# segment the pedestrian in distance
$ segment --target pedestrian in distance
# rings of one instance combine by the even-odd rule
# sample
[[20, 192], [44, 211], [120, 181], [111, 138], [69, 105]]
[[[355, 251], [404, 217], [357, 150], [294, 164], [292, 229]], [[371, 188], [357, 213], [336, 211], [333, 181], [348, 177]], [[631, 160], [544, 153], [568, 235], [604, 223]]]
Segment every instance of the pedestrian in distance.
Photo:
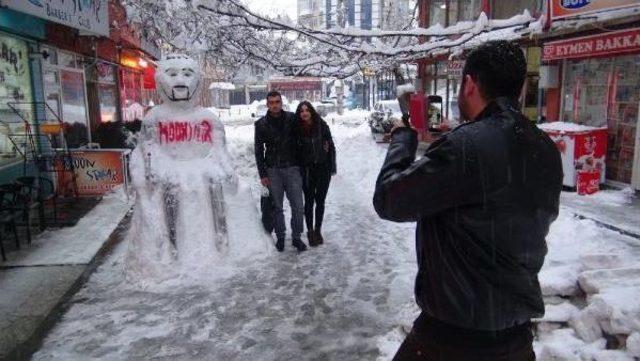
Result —
[[527, 67], [523, 53], [517, 45], [503, 41], [490, 41], [468, 53], [458, 97], [461, 116], [467, 121], [431, 144], [421, 159], [414, 159], [418, 143], [415, 131], [399, 122], [393, 130], [388, 152], [377, 181], [373, 201], [375, 209], [381, 218], [397, 222], [417, 222], [416, 243], [418, 270], [415, 282], [415, 298], [422, 311], [396, 354], [394, 360], [465, 361], [535, 360], [530, 319], [544, 316], [544, 307], [538, 276], [547, 251], [545, 238], [558, 213], [563, 174], [559, 152], [551, 140], [520, 112], [517, 101], [524, 83]]
[[256, 163], [262, 185], [268, 187], [274, 206], [274, 229], [277, 237], [276, 248], [281, 253], [284, 249], [286, 228], [283, 209], [284, 195], [288, 199], [292, 215], [291, 222], [292, 244], [298, 251], [302, 252], [307, 248], [301, 239], [304, 220], [302, 179], [298, 156], [297, 123], [294, 114], [282, 109], [282, 98], [280, 92], [272, 91], [267, 94], [267, 113], [254, 123], [254, 146]]
[[[329, 127], [309, 101], [302, 101], [298, 106], [295, 113], [299, 126], [300, 157], [302, 169], [304, 200], [304, 211], [307, 228], [308, 241], [310, 246], [317, 246], [324, 243], [324, 239], [321, 231], [323, 222], [325, 207], [325, 201], [329, 188], [331, 177], [336, 174], [336, 151]], [[314, 204], [315, 206], [315, 225], [314, 222]]]

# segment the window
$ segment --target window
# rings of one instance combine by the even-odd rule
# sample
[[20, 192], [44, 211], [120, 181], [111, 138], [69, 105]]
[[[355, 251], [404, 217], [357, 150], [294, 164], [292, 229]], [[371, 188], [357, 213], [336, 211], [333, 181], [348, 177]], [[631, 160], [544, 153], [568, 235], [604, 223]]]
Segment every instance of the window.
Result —
[[640, 55], [629, 55], [612, 58], [588, 59], [568, 62], [564, 82], [562, 119], [566, 121], [592, 126], [608, 128], [608, 143], [606, 159], [607, 174], [606, 178], [630, 184], [635, 146], [635, 138], [638, 115], [638, 105], [640, 101]]
[[28, 55], [28, 47], [26, 42], [8, 36], [0, 35], [0, 48], [2, 53], [0, 57], [0, 165], [17, 160], [20, 155], [19, 151], [23, 153], [27, 144], [24, 137], [25, 129], [23, 120], [12, 110], [11, 105], [18, 109], [27, 120], [31, 121], [33, 117], [32, 106], [24, 104], [20, 105], [15, 103], [32, 102], [32, 94]]
[[[430, 3], [429, 13], [430, 19], [429, 25], [439, 24], [442, 26], [451, 26], [460, 21], [468, 21], [477, 19], [481, 10], [481, 0], [451, 0], [447, 1], [443, 0], [435, 0]], [[447, 21], [447, 11], [448, 13], [448, 24]]]
[[543, 4], [545, 0], [492, 0], [491, 6], [492, 18], [497, 19], [507, 19], [520, 14], [526, 9], [535, 17], [540, 15], [543, 10]]
[[362, 29], [371, 30], [372, 28], [372, 0], [361, 0], [361, 27]]

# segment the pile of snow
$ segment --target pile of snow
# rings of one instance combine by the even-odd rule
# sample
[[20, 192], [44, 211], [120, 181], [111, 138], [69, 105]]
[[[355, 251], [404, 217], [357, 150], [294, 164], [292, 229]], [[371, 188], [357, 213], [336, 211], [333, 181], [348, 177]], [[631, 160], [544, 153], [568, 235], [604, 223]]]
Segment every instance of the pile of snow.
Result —
[[602, 129], [595, 127], [582, 125], [574, 123], [568, 122], [561, 122], [556, 122], [542, 123], [537, 125], [539, 128], [545, 131], [573, 132], [591, 131], [593, 130]]
[[[547, 237], [548, 253], [539, 277], [546, 304], [545, 316], [537, 322], [536, 352], [539, 360], [581, 360], [585, 359], [604, 360], [631, 360], [636, 351], [636, 336], [630, 337], [640, 331], [640, 267], [640, 252], [636, 240], [600, 227], [591, 220], [581, 220], [571, 216], [571, 210], [561, 208], [560, 216], [553, 224]], [[608, 202], [612, 200], [625, 204], [629, 191], [610, 191], [599, 198], [593, 198], [593, 202]], [[606, 350], [606, 338], [614, 337], [623, 340], [617, 350]], [[625, 349], [625, 339], [629, 340]]]
[[[335, 112], [330, 113], [326, 115], [323, 119], [330, 125], [335, 125], [358, 126], [367, 123], [367, 120], [371, 112], [367, 110], [361, 109], [347, 110], [345, 109], [342, 115]], [[370, 129], [369, 131], [369, 138], [370, 136]], [[343, 128], [341, 131], [345, 131]]]
[[580, 196], [585, 197], [590, 201], [588, 202], [593, 202], [610, 205], [621, 206], [630, 205], [633, 201], [635, 197], [635, 190], [630, 187], [620, 190], [601, 190], [595, 193], [588, 195]]

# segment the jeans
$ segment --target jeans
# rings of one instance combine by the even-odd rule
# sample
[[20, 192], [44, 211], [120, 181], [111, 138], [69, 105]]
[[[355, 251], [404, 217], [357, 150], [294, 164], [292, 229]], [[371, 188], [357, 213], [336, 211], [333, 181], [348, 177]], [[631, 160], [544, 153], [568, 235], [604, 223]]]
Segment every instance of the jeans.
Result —
[[271, 184], [269, 188], [274, 205], [274, 227], [276, 235], [278, 239], [284, 239], [286, 231], [283, 208], [284, 195], [286, 194], [292, 213], [291, 223], [292, 239], [299, 239], [303, 229], [303, 221], [304, 215], [303, 202], [302, 179], [300, 168], [296, 166], [284, 168], [271, 168], [267, 169], [267, 174]]

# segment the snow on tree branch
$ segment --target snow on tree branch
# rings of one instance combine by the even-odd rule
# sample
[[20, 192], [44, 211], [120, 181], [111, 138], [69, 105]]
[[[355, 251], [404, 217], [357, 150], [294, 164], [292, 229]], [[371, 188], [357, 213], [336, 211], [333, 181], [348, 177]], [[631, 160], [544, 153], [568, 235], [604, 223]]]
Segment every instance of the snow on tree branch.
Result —
[[475, 21], [466, 21], [444, 28], [438, 24], [427, 28], [415, 28], [415, 18], [403, 24], [397, 22], [382, 30], [365, 30], [354, 28], [312, 29], [295, 24], [288, 18], [271, 18], [254, 13], [238, 0], [122, 0], [132, 21], [139, 23], [146, 36], [166, 50], [205, 54], [207, 58], [214, 57], [217, 64], [235, 69], [244, 64], [273, 68], [286, 74], [344, 78], [360, 72], [365, 67], [375, 70], [394, 68], [403, 63], [413, 62], [424, 57], [449, 53], [456, 54], [480, 41], [488, 39], [515, 39], [539, 32], [541, 20], [534, 19], [528, 12], [503, 20], [489, 20], [484, 13]]

